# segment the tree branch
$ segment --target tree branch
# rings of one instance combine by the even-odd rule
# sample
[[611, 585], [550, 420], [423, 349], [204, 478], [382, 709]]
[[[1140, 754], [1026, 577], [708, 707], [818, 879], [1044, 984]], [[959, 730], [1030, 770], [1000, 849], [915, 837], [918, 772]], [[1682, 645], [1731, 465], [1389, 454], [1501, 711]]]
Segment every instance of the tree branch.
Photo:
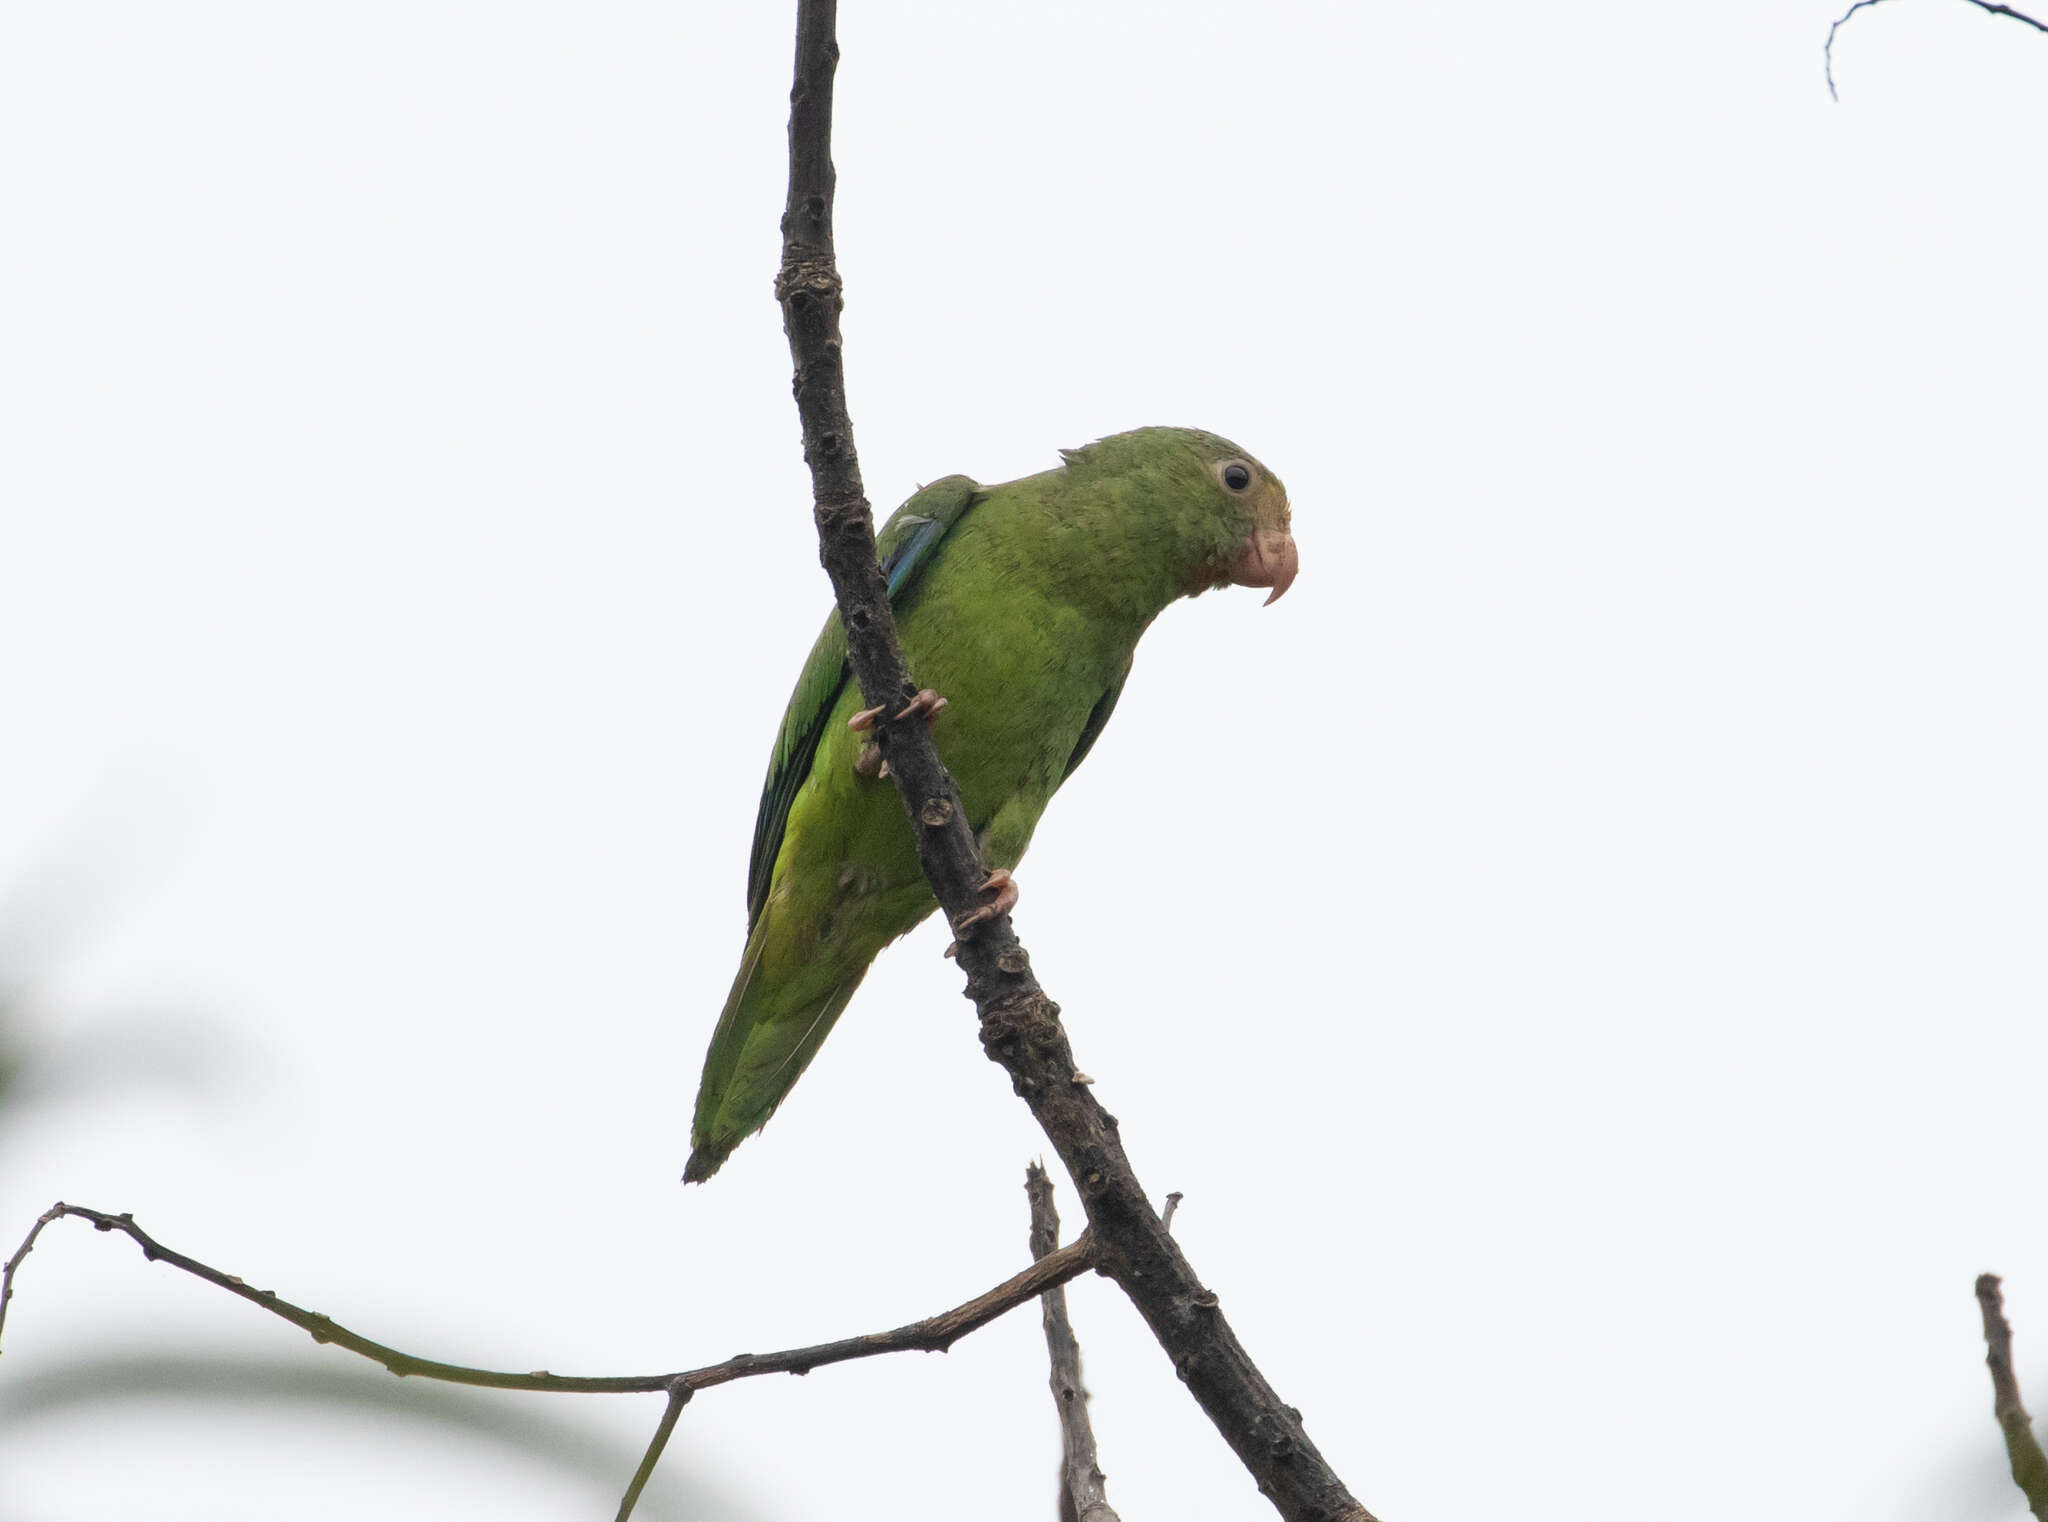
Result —
[[[1833, 49], [1838, 31], [1858, 11], [1883, 2], [1881, 0], [1856, 0], [1830, 27], [1824, 50], [1826, 78], [1831, 98], [1838, 103], [1839, 99], [1832, 70]], [[1965, 0], [1988, 15], [2008, 17], [2040, 32], [2048, 33], [2048, 25], [2008, 5], [1990, 0]]]
[[2026, 1497], [2034, 1517], [2048, 1522], [2048, 1459], [2031, 1428], [2030, 1418], [2022, 1405], [2011, 1355], [2011, 1331], [2003, 1313], [2000, 1278], [1987, 1272], [1976, 1280], [1975, 1291], [1980, 1307], [1989, 1368], [1994, 1390], [1994, 1414], [2003, 1432], [2013, 1479]]
[[[1087, 1408], [1088, 1395], [1082, 1383], [1079, 1346], [1069, 1319], [1063, 1288], [1055, 1287], [1041, 1296], [1042, 1322], [1048, 1347], [1051, 1389], [1058, 1413], [1062, 1439], [1059, 1522], [1121, 1522], [1105, 1498], [1104, 1481]], [[1042, 1260], [1057, 1248], [1059, 1226], [1051, 1182], [1041, 1164], [1028, 1165], [1025, 1186], [1031, 1209], [1030, 1248], [1034, 1260]]]
[[472, 1368], [423, 1359], [365, 1338], [322, 1314], [305, 1309], [159, 1243], [125, 1214], [115, 1215], [60, 1202], [42, 1215], [5, 1268], [0, 1304], [2, 1314], [18, 1268], [46, 1225], [66, 1216], [89, 1220], [101, 1232], [118, 1231], [135, 1241], [149, 1261], [161, 1261], [226, 1290], [308, 1332], [317, 1343], [330, 1344], [383, 1365], [392, 1374], [488, 1388], [591, 1394], [648, 1393], [689, 1394], [742, 1378], [774, 1373], [805, 1374], [818, 1367], [899, 1351], [947, 1351], [953, 1343], [1004, 1314], [1095, 1266], [1093, 1242], [1089, 1233], [972, 1300], [940, 1314], [887, 1331], [761, 1355], [741, 1354], [717, 1364], [674, 1373], [610, 1377], [557, 1375], [545, 1370], [522, 1373]]
[[[987, 1054], [1006, 1069], [1077, 1186], [1095, 1236], [1101, 1269], [1124, 1288], [1193, 1395], [1288, 1522], [1371, 1522], [1303, 1430], [1300, 1415], [1273, 1391], [1154, 1212], [1123, 1150], [1115, 1121], [1076, 1078], [1078, 1069], [1054, 1004], [1037, 981], [1007, 914], [960, 936], [959, 955]], [[777, 292], [788, 338], [820, 550], [847, 636], [848, 656], [866, 705], [885, 710], [876, 734], [909, 817], [923, 870], [957, 934], [988, 876], [954, 782], [943, 766], [921, 717], [904, 711], [916, 690], [904, 660], [874, 549], [872, 518], [860, 476], [844, 385], [839, 318], [843, 302], [833, 243], [832, 212], [835, 178], [830, 152], [833, 80], [838, 57], [835, 0], [800, 0], [789, 132], [789, 182]]]

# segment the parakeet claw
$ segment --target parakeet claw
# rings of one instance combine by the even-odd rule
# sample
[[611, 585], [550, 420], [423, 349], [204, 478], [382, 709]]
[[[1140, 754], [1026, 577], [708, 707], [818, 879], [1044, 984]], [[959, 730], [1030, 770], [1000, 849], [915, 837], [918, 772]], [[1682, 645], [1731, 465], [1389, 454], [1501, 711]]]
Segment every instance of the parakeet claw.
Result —
[[948, 700], [931, 689], [921, 689], [904, 709], [894, 716], [897, 721], [916, 713], [930, 723], [948, 706]]
[[1010, 871], [999, 868], [992, 872], [979, 891], [983, 894], [993, 894], [992, 900], [962, 916], [952, 925], [957, 936], [964, 936], [975, 927], [1011, 911], [1020, 899]]
[[[900, 720], [914, 714], [922, 716], [929, 722], [948, 706], [948, 700], [931, 689], [920, 689], [905, 707], [893, 716], [893, 720]], [[849, 718], [847, 727], [857, 732], [868, 732], [887, 712], [886, 705], [861, 709]]]
[[883, 758], [879, 745], [871, 739], [863, 744], [853, 763], [853, 768], [858, 775], [869, 777], [888, 776], [887, 763]]

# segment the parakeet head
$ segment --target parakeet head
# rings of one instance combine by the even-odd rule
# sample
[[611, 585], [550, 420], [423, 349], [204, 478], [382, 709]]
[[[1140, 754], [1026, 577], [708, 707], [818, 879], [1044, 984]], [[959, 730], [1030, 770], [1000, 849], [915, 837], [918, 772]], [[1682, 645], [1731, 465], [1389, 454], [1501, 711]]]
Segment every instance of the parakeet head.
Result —
[[1291, 510], [1285, 486], [1269, 469], [1232, 441], [1197, 429], [1146, 428], [1104, 438], [1082, 450], [1062, 452], [1070, 471], [1080, 476], [1133, 483], [1147, 512], [1159, 515], [1170, 537], [1181, 591], [1187, 595], [1230, 584], [1270, 589], [1267, 604], [1284, 594], [1297, 576], [1298, 553], [1291, 531]]
[[1265, 602], [1269, 605], [1287, 592], [1298, 572], [1298, 551], [1291, 533], [1291, 510], [1284, 484], [1259, 462], [1219, 438], [1214, 446], [1227, 452], [1211, 463], [1211, 471], [1229, 501], [1236, 503], [1243, 513], [1239, 523], [1242, 535], [1223, 575], [1229, 584], [1271, 589]]

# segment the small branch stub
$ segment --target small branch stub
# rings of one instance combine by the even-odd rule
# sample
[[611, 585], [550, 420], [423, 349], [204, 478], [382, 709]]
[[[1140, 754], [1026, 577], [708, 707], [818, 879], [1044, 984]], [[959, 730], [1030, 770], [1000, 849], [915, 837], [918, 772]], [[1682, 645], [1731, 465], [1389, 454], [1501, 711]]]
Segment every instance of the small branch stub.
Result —
[[2003, 1313], [2001, 1280], [1989, 1273], [1980, 1276], [1975, 1285], [1987, 1350], [1986, 1360], [1994, 1387], [1994, 1414], [2004, 1435], [2012, 1476], [2027, 1500], [2032, 1514], [2042, 1522], [2048, 1522], [2048, 1459], [2032, 1429], [2030, 1419], [2022, 1404], [2012, 1360], [2010, 1327]]
[[[1105, 1496], [1105, 1481], [1087, 1408], [1088, 1395], [1082, 1382], [1079, 1344], [1069, 1319], [1064, 1288], [1053, 1288], [1041, 1297], [1042, 1320], [1050, 1364], [1050, 1384], [1061, 1428], [1062, 1452], [1059, 1479], [1060, 1522], [1120, 1522]], [[1056, 1249], [1060, 1221], [1053, 1203], [1053, 1186], [1041, 1164], [1028, 1165], [1025, 1186], [1030, 1205], [1029, 1247], [1034, 1260], [1042, 1261]]]
[[671, 1388], [669, 1398], [655, 1432], [623, 1496], [614, 1522], [628, 1522], [672, 1435], [683, 1408], [695, 1393], [679, 1380]]

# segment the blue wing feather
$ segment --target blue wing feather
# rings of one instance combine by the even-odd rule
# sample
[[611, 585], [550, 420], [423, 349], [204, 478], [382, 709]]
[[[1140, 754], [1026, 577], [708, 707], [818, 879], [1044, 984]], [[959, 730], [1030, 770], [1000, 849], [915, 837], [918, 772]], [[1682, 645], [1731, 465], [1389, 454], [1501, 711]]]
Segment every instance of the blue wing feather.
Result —
[[[881, 564], [892, 606], [899, 593], [923, 565], [926, 552], [941, 539], [950, 525], [938, 519], [912, 515], [901, 520], [901, 527], [909, 531], [899, 544], [883, 556]], [[897, 526], [898, 519], [892, 518], [891, 527]]]

